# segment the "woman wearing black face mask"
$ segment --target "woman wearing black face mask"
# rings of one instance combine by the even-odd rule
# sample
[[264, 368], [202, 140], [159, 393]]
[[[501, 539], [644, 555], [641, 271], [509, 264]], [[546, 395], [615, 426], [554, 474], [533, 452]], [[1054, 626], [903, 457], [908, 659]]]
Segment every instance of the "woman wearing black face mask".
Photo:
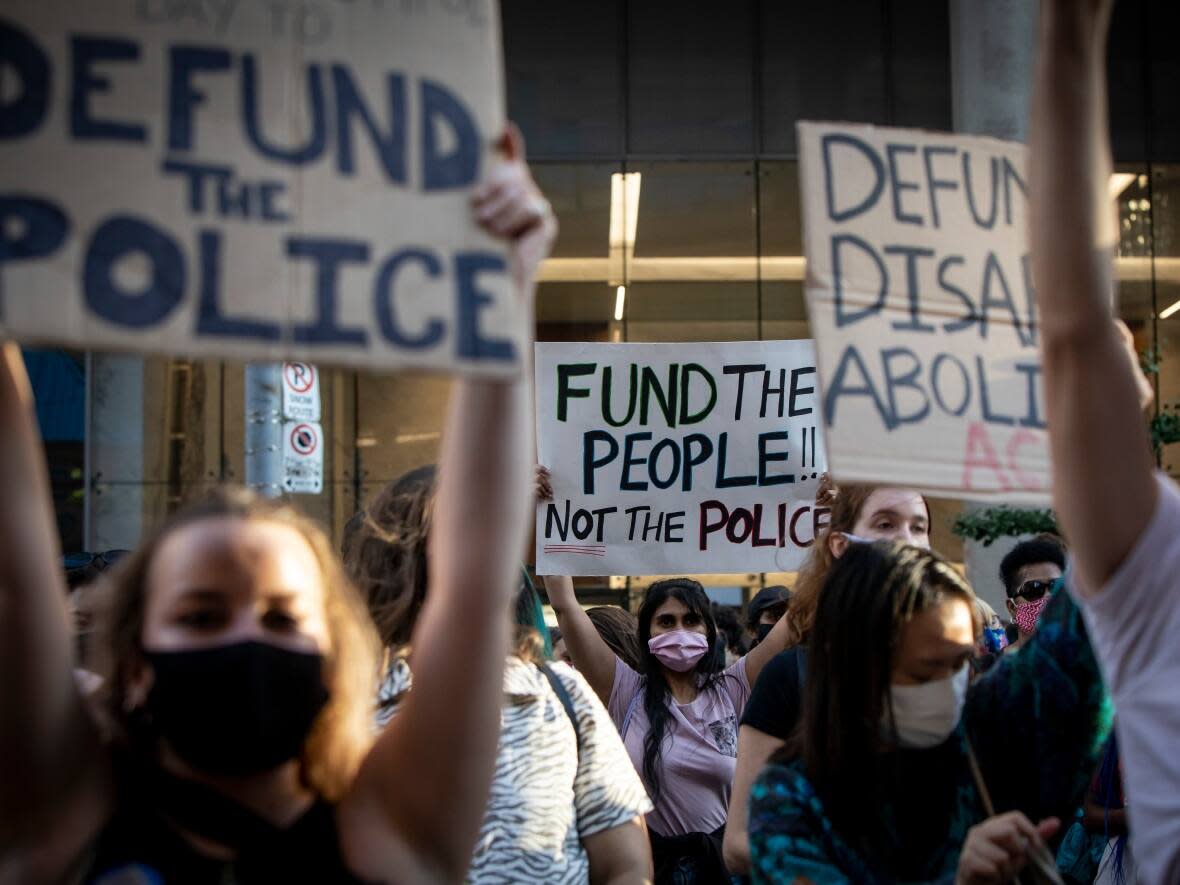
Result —
[[[443, 476], [435, 503], [430, 595], [415, 642], [421, 695], [448, 698], [444, 705], [409, 697], [397, 721], [374, 742], [371, 717], [379, 647], [362, 601], [346, 579], [323, 532], [291, 507], [231, 491], [176, 516], [111, 574], [110, 606], [95, 647], [106, 654], [102, 719], [91, 716], [72, 680], [70, 627], [61, 581], [48, 481], [20, 352], [9, 344], [0, 355], [0, 746], [0, 880], [21, 882], [324, 883], [363, 881], [433, 882], [461, 880], [471, 855], [494, 768], [508, 618], [528, 516], [527, 399], [521, 382], [461, 381], [455, 384], [440, 461]], [[474, 195], [474, 212], [489, 233], [510, 240], [515, 285], [529, 299], [536, 269], [552, 242], [556, 224], [524, 166], [519, 134], [509, 132], [502, 144], [506, 159]]]
[[749, 828], [754, 882], [835, 881], [997, 883], [1008, 881], [1030, 862], [1053, 864], [1043, 844], [1079, 805], [1108, 723], [1100, 674], [1077, 610], [1066, 593], [1058, 593], [1043, 613], [1043, 628], [1020, 654], [1007, 657], [968, 688], [968, 666], [979, 630], [970, 586], [938, 555], [909, 546], [853, 544], [828, 574], [812, 628], [802, 721], [788, 748], [767, 767], [752, 789]]

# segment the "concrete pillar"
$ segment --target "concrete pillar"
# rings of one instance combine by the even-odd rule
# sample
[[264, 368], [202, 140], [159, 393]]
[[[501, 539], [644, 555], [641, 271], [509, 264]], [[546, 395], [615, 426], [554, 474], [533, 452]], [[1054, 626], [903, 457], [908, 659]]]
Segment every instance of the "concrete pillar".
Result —
[[953, 117], [955, 131], [1021, 141], [1026, 137], [1039, 6], [1035, 0], [949, 0]]
[[[1039, 10], [1037, 0], [949, 0], [953, 117], [955, 131], [1019, 141], [1026, 141]], [[964, 544], [964, 556], [968, 577], [978, 594], [992, 605], [1004, 619], [1008, 617], [1003, 605], [1005, 595], [998, 575], [1000, 559], [1018, 542], [1017, 538], [1002, 538], [986, 549], [976, 541]], [[984, 508], [982, 504], [965, 503], [967, 512]]]
[[144, 411], [145, 369], [142, 357], [94, 354], [90, 360], [86, 437], [88, 471], [85, 544], [90, 551], [101, 552], [113, 549], [132, 549], [138, 544], [144, 527], [145, 501], [145, 430]]

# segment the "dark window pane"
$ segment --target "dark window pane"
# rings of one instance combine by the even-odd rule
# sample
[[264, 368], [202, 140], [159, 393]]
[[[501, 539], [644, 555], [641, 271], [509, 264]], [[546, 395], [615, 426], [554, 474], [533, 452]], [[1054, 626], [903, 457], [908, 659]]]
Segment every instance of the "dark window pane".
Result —
[[591, 4], [550, 3], [537, 0], [513, 0], [502, 5], [503, 32], [509, 115], [524, 131], [531, 158], [618, 154], [622, 147], [622, 116], [620, 85], [620, 4], [610, 1]]
[[893, 125], [949, 131], [953, 128], [952, 117], [949, 8], [947, 0], [889, 0], [889, 32], [893, 101]]
[[1174, 2], [1146, 2], [1150, 11], [1149, 28], [1149, 55], [1151, 63], [1151, 93], [1153, 160], [1173, 163], [1180, 162], [1180, 103], [1176, 97], [1176, 89], [1180, 79], [1180, 54], [1177, 50], [1176, 35], [1180, 29], [1180, 7]]
[[1116, 3], [1113, 13], [1108, 46], [1108, 76], [1110, 123], [1113, 155], [1116, 162], [1127, 163], [1141, 163], [1146, 161], [1145, 67], [1148, 63], [1144, 44], [1144, 11], [1140, 2]]
[[792, 153], [796, 151], [794, 124], [801, 119], [834, 119], [879, 123], [887, 122], [882, 29], [883, 19], [880, 0], [839, 0], [832, 2], [792, 4], [763, 0], [761, 13], [762, 91], [762, 151]]
[[748, 0], [737, 0], [721, 5], [671, 0], [635, 0], [629, 4], [629, 148], [631, 152], [674, 154], [737, 152], [750, 153], [754, 151], [752, 84], [752, 3]]

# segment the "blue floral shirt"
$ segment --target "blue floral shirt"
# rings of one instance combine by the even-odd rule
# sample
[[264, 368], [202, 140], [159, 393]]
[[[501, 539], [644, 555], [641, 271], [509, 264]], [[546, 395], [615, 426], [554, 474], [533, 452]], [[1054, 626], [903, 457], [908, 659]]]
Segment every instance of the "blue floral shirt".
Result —
[[985, 812], [966, 757], [969, 736], [997, 813], [1020, 809], [1034, 822], [1053, 815], [1069, 822], [1081, 802], [1110, 726], [1110, 709], [1098, 667], [1078, 609], [1069, 594], [1059, 589], [1043, 612], [1036, 633], [1017, 651], [1006, 655], [970, 688], [962, 720], [949, 741], [932, 750], [902, 750], [892, 754], [890, 775], [881, 788], [866, 785], [865, 800], [878, 808], [879, 831], [873, 835], [880, 856], [864, 856], [837, 833], [798, 761], [770, 764], [761, 774], [751, 792], [750, 835], [754, 883], [790, 883], [802, 878], [818, 885], [837, 883], [953, 882], [967, 830], [984, 819]]

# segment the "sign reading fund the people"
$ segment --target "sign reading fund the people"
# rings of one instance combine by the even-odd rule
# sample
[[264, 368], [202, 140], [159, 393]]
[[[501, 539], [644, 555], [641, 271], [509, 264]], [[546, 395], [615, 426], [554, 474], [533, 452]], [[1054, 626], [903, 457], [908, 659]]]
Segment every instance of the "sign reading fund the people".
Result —
[[519, 371], [522, 326], [502, 248], [472, 224], [469, 190], [486, 175], [504, 119], [497, 11], [493, 0], [304, 2], [300, 0], [231, 0], [227, 2], [7, 0], [0, 9], [0, 328], [21, 339], [103, 348], [379, 367], [411, 366], [503, 375]]
[[823, 423], [833, 473], [838, 480], [878, 481], [937, 494], [1028, 503], [1047, 501], [1050, 476], [1035, 301], [1031, 280], [1027, 236], [1028, 191], [1024, 146], [992, 139], [840, 124], [798, 124], [809, 318], [818, 353]]
[[812, 341], [683, 344], [537, 344], [536, 349], [537, 438], [540, 462], [551, 470], [554, 499], [538, 505], [536, 541], [538, 573], [581, 575], [754, 572], [792, 570], [800, 565], [817, 532], [827, 523], [827, 509], [813, 506], [819, 475], [826, 470]]

